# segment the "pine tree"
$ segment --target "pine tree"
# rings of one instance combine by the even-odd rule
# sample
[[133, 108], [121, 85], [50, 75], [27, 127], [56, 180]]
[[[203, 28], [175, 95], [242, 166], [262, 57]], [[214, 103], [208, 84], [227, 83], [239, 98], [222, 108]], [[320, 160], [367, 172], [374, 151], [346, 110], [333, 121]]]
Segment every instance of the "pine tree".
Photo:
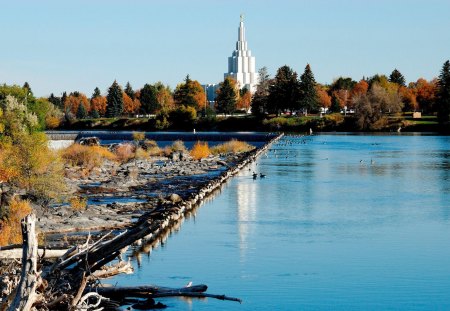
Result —
[[27, 90], [27, 96], [33, 96], [33, 93], [30, 86], [28, 82], [25, 82], [22, 88]]
[[396, 69], [394, 69], [389, 77], [389, 81], [393, 83], [396, 83], [401, 86], [406, 86], [406, 82], [404, 76]]
[[155, 86], [149, 84], [145, 84], [143, 88], [141, 89], [140, 94], [141, 110], [146, 114], [152, 114], [156, 112], [160, 107], [160, 106], [157, 99], [157, 90]]
[[100, 97], [101, 95], [100, 89], [97, 87], [94, 89], [94, 91], [92, 95], [91, 99], [94, 98]]
[[97, 119], [100, 118], [99, 112], [95, 109], [94, 108], [91, 112], [91, 116], [93, 119]]
[[130, 82], [127, 82], [126, 86], [125, 87], [124, 91], [130, 98], [134, 100], [135, 98], [135, 93], [131, 86]]
[[331, 98], [331, 105], [329, 109], [329, 111], [335, 113], [339, 113], [341, 109], [340, 104], [340, 103], [339, 99], [333, 91]]
[[87, 118], [88, 115], [86, 110], [82, 102], [81, 101], [78, 107], [77, 113], [76, 115], [77, 119], [83, 119]]
[[268, 112], [279, 114], [281, 111], [289, 109], [292, 112], [299, 109], [299, 85], [296, 72], [292, 70], [289, 66], [286, 65], [279, 68], [273, 82], [269, 87], [269, 93], [267, 103], [267, 108]]
[[55, 106], [61, 109], [63, 108], [63, 105], [61, 101], [61, 98], [59, 97], [54, 96], [54, 95], [55, 94], [51, 93], [48, 99], [48, 101], [52, 103]]
[[237, 93], [233, 84], [230, 78], [228, 77], [227, 77], [219, 88], [216, 100], [218, 106], [218, 110], [227, 114], [231, 114], [236, 110], [237, 98]]
[[107, 102], [106, 117], [116, 117], [121, 115], [123, 111], [123, 102], [122, 91], [116, 80], [115, 80], [109, 89], [108, 92], [107, 98]]
[[[441, 72], [438, 79], [438, 84], [439, 90], [438, 88], [437, 100], [438, 120], [440, 124], [444, 125], [444, 124], [448, 125], [450, 120], [450, 62], [448, 59], [443, 65]], [[449, 130], [447, 126], [447, 131]]]
[[64, 91], [61, 98], [61, 103], [63, 109], [65, 107], [65, 103], [67, 98], [67, 93]]
[[300, 94], [300, 107], [309, 111], [314, 111], [318, 109], [317, 93], [315, 87], [316, 83], [312, 72], [309, 64], [306, 65], [304, 73], [301, 75], [299, 84]]

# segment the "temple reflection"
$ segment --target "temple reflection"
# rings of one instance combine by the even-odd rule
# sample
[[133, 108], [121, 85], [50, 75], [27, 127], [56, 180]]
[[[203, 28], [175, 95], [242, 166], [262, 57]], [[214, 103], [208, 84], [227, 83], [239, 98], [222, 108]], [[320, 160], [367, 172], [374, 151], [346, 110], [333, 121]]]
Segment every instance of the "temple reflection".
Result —
[[254, 182], [249, 182], [247, 183], [241, 182], [237, 184], [238, 229], [239, 235], [239, 244], [240, 254], [241, 260], [245, 259], [246, 251], [249, 247], [249, 238], [252, 233], [254, 233], [254, 222], [256, 221], [257, 213], [257, 189], [258, 185]]

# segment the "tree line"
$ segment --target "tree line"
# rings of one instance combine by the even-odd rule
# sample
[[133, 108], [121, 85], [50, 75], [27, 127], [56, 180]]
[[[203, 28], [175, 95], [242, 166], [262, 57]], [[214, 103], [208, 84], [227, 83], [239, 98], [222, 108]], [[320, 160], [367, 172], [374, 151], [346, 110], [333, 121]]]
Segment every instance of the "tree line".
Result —
[[153, 84], [145, 84], [141, 89], [134, 89], [129, 82], [123, 88], [115, 80], [104, 95], [97, 86], [90, 97], [78, 91], [65, 92], [59, 97], [52, 94], [47, 98], [35, 98], [29, 84], [25, 83], [22, 87], [15, 85], [0, 85], [0, 101], [4, 100], [7, 95], [11, 95], [27, 105], [28, 109], [37, 116], [40, 129], [49, 129], [58, 127], [63, 122], [70, 122], [77, 119], [130, 117], [138, 115], [156, 115], [156, 127], [162, 129], [167, 128], [169, 123], [186, 122], [197, 118], [197, 114], [210, 115], [217, 113], [233, 114], [236, 110], [251, 111], [253, 115], [264, 118], [268, 115], [290, 114], [303, 115], [320, 112], [335, 113], [350, 111], [355, 113], [356, 123], [360, 129], [373, 129], [382, 128], [386, 115], [409, 111], [419, 111], [426, 114], [436, 114], [441, 123], [448, 122], [449, 72], [449, 61], [445, 61], [438, 78], [428, 81], [422, 78], [407, 84], [400, 70], [394, 69], [389, 76], [379, 74], [356, 81], [349, 77], [340, 77], [330, 84], [321, 84], [316, 82], [310, 64], [306, 65], [304, 71], [300, 76], [290, 67], [286, 65], [279, 68], [273, 78], [269, 75], [266, 66], [258, 70], [259, 82], [253, 95], [245, 88], [241, 89], [236, 81], [226, 77], [217, 90], [213, 107], [207, 101], [205, 91], [198, 81], [191, 79], [189, 75], [172, 91], [170, 87], [160, 82]]

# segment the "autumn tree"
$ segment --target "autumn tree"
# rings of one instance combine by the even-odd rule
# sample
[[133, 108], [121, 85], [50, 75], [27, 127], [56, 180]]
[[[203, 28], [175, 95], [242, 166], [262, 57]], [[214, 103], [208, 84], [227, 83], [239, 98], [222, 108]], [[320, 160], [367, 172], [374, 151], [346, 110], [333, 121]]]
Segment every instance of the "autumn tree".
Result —
[[276, 113], [277, 115], [281, 112], [288, 109], [292, 112], [299, 109], [299, 84], [297, 78], [297, 73], [293, 69], [286, 65], [279, 68], [277, 72], [273, 81], [269, 87], [269, 93], [267, 103], [267, 111], [270, 113]]
[[227, 114], [232, 114], [236, 110], [237, 98], [237, 88], [235, 80], [227, 76], [222, 83], [217, 91], [217, 95], [216, 99], [218, 111]]
[[132, 99], [128, 94], [124, 92], [123, 95], [124, 109], [124, 113], [130, 115], [137, 113], [139, 110], [141, 105], [139, 99], [135, 98], [136, 99]]
[[398, 84], [400, 86], [406, 86], [406, 82], [404, 76], [396, 69], [394, 69], [391, 74], [390, 73], [389, 80], [390, 82]]
[[300, 103], [300, 108], [304, 109], [307, 111], [313, 111], [317, 110], [318, 103], [317, 100], [316, 83], [311, 69], [309, 63], [305, 68], [304, 73], [301, 75], [299, 84], [300, 98], [299, 105]]
[[320, 85], [316, 85], [317, 98], [318, 104], [319, 106], [325, 108], [329, 108], [331, 104], [331, 98], [328, 94], [324, 87]]
[[249, 90], [245, 87], [240, 91], [239, 97], [237, 103], [237, 109], [245, 110], [246, 112], [249, 110], [251, 101], [251, 94]]
[[351, 91], [351, 96], [364, 95], [367, 93], [369, 86], [369, 84], [363, 79], [354, 85]]
[[436, 80], [429, 82], [423, 78], [419, 78], [416, 82], [410, 85], [411, 87], [415, 89], [416, 97], [419, 108], [423, 111], [429, 113], [434, 111], [435, 107], [434, 108], [436, 98], [437, 82]]
[[381, 128], [387, 124], [387, 120], [384, 116], [385, 113], [393, 113], [400, 112], [403, 106], [400, 95], [397, 93], [390, 93], [384, 88], [377, 83], [373, 83], [369, 91], [366, 95], [357, 95], [352, 99], [356, 109], [356, 118], [357, 124], [360, 129], [367, 129], [376, 130]]
[[191, 80], [188, 74], [184, 83], [178, 84], [174, 92], [173, 97], [176, 105], [181, 105], [193, 107], [197, 110], [205, 109], [206, 105], [206, 96], [205, 92], [203, 88], [197, 80]]
[[161, 108], [162, 109], [168, 111], [175, 109], [174, 99], [173, 98], [171, 90], [169, 86], [165, 86], [162, 82], [158, 82], [156, 84], [155, 82], [156, 94], [156, 98], [158, 103]]
[[108, 91], [107, 98], [107, 100], [106, 117], [110, 118], [113, 117], [117, 117], [121, 115], [123, 111], [123, 102], [122, 91], [119, 85], [116, 80], [115, 80], [111, 86]]
[[75, 91], [71, 93], [70, 93], [68, 97], [65, 99], [64, 106], [65, 111], [69, 111], [74, 115], [76, 115], [80, 104], [82, 104], [84, 107], [86, 111], [90, 111], [90, 103], [88, 99], [85, 94]]
[[415, 111], [419, 108], [418, 105], [416, 96], [415, 91], [413, 88], [405, 87], [400, 87], [399, 90], [399, 94], [401, 95], [404, 105], [404, 109], [411, 111]]
[[437, 104], [437, 112], [438, 120], [440, 124], [449, 124], [450, 118], [450, 62], [448, 59], [443, 65], [438, 80], [438, 88], [436, 106]]
[[107, 101], [106, 97], [101, 95], [100, 88], [96, 87], [91, 97], [90, 104], [91, 102], [91, 115], [93, 118], [97, 118], [106, 114]]
[[267, 67], [263, 67], [258, 70], [258, 84], [255, 92], [252, 97], [251, 108], [252, 114], [258, 116], [262, 116], [267, 110], [267, 106], [269, 91], [270, 81], [270, 77], [268, 73]]

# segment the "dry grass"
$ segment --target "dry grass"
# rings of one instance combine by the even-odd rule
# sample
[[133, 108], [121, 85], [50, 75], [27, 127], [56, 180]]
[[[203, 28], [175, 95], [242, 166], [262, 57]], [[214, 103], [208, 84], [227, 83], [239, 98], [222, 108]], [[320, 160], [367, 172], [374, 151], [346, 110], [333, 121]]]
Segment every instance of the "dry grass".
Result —
[[69, 199], [69, 203], [72, 209], [76, 211], [83, 211], [86, 209], [87, 205], [87, 199], [82, 197], [72, 197]]
[[220, 154], [232, 153], [234, 154], [238, 153], [247, 152], [253, 150], [255, 147], [245, 142], [239, 141], [234, 139], [232, 140], [224, 143], [213, 147], [211, 149], [211, 153], [215, 155]]
[[177, 141], [174, 141], [171, 147], [172, 151], [177, 152], [177, 151], [181, 151], [182, 152], [187, 150], [185, 146], [183, 141], [179, 140], [175, 140]]
[[90, 169], [101, 166], [104, 160], [116, 160], [117, 156], [115, 155], [106, 148], [99, 146], [85, 146], [78, 144], [74, 144], [62, 151], [61, 156], [66, 162], [73, 166], [81, 166]]
[[145, 138], [145, 133], [143, 132], [133, 132], [132, 134], [134, 142], [135, 141], [143, 141]]
[[194, 159], [198, 160], [206, 157], [210, 155], [211, 153], [207, 142], [202, 142], [198, 141], [193, 147], [191, 151], [190, 150], [190, 154]]
[[9, 209], [8, 218], [5, 220], [0, 220], [0, 246], [11, 244], [18, 244], [22, 243], [21, 223], [20, 223], [22, 218], [31, 213], [32, 209], [29, 202], [18, 199], [13, 199], [9, 205]]
[[128, 161], [133, 158], [134, 158], [135, 154], [135, 147], [131, 144], [120, 144], [114, 151], [114, 153], [119, 161], [123, 163], [127, 162]]

